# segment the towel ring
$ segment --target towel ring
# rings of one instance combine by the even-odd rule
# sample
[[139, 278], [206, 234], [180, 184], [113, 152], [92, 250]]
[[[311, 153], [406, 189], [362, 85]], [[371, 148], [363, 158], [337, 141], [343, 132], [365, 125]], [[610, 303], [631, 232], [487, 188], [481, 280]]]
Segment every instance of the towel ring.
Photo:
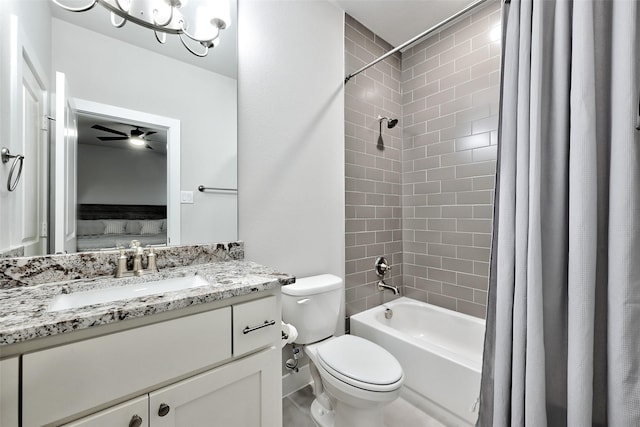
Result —
[[[2, 163], [7, 163], [12, 158], [14, 159], [9, 174], [7, 182], [7, 189], [9, 192], [13, 192], [17, 186], [21, 177], [22, 171], [23, 171], [24, 157], [23, 155], [12, 155], [7, 147], [3, 147], [0, 152]], [[13, 180], [13, 176], [15, 172], [15, 169], [19, 162], [19, 166], [17, 176]]]

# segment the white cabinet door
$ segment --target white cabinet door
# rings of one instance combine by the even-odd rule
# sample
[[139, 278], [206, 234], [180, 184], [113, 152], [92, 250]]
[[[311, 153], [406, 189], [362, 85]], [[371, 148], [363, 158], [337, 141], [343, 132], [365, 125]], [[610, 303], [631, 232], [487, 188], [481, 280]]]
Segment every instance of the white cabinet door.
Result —
[[103, 427], [107, 426], [112, 427], [149, 427], [148, 412], [148, 396], [145, 395], [121, 404], [107, 409], [68, 424], [64, 425], [60, 427]]
[[155, 427], [196, 427], [213, 426], [236, 427], [270, 427], [282, 425], [281, 403], [280, 350], [272, 347], [259, 353], [228, 364], [159, 390], [150, 394], [150, 426]]
[[19, 357], [14, 357], [9, 359], [0, 360], [0, 426], [5, 427], [18, 427], [19, 423]]

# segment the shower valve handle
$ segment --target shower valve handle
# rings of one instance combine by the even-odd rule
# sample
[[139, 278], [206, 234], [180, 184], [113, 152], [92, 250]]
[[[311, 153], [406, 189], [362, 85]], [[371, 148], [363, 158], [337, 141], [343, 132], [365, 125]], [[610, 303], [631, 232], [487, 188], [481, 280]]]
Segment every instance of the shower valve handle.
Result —
[[379, 257], [376, 259], [375, 266], [375, 270], [377, 275], [382, 278], [383, 277], [389, 272], [392, 268], [387, 261], [385, 257]]

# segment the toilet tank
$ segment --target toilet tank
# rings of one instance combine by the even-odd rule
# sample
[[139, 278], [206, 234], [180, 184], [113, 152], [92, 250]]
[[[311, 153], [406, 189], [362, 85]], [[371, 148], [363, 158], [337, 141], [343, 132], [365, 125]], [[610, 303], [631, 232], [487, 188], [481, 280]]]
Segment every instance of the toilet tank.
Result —
[[294, 343], [301, 344], [308, 344], [333, 336], [340, 316], [340, 308], [345, 286], [341, 278], [328, 274], [296, 279], [294, 284], [282, 286], [282, 314], [284, 322], [292, 324], [298, 330], [298, 337]]

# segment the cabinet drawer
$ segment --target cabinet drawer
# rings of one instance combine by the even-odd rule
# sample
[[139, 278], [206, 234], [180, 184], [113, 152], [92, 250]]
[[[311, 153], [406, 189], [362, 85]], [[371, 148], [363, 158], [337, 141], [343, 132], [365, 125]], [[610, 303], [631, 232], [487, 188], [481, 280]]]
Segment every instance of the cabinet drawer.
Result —
[[142, 390], [221, 361], [231, 356], [231, 307], [220, 309], [112, 334], [24, 355], [22, 376], [23, 386], [22, 397], [23, 427], [39, 426], [59, 420], [125, 396], [135, 394]]
[[233, 352], [235, 357], [263, 347], [273, 345], [277, 345], [280, 339], [280, 320], [281, 316], [279, 310], [276, 296], [272, 296], [240, 304], [233, 305]]
[[[65, 424], [60, 427], [102, 427], [106, 426], [121, 427], [126, 427], [132, 425], [139, 425], [139, 427], [149, 427], [148, 408], [148, 395], [140, 397], [81, 419], [69, 424]], [[139, 424], [133, 419], [137, 416]]]

